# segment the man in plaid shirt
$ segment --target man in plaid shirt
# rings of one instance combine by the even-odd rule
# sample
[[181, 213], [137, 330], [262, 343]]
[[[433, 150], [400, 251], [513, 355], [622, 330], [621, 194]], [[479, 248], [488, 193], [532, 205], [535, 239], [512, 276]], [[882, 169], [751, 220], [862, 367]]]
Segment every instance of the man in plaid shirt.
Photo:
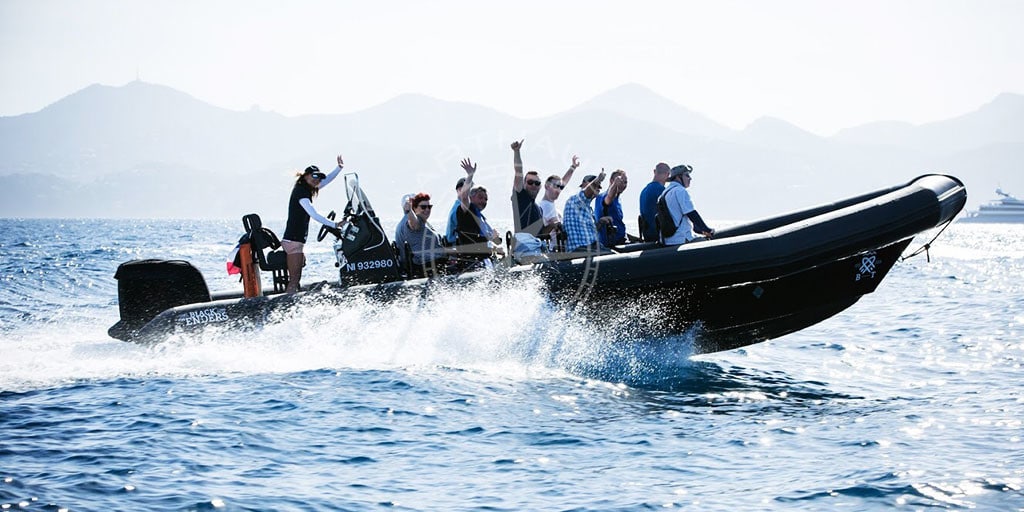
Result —
[[567, 241], [566, 247], [569, 252], [574, 252], [580, 250], [598, 250], [597, 227], [591, 203], [593, 199], [600, 191], [605, 174], [603, 170], [598, 176], [590, 175], [585, 176], [581, 185], [581, 191], [569, 199], [564, 207], [563, 220], [563, 227], [566, 231]]

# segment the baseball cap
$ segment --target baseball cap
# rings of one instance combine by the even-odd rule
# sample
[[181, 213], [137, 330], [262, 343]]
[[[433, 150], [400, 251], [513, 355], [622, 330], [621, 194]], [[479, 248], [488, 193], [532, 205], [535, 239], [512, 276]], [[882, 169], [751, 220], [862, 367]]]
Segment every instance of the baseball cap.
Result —
[[304, 174], [310, 174], [314, 178], [322, 180], [326, 178], [326, 174], [322, 173], [317, 166], [311, 165], [305, 169]]
[[688, 175], [693, 172], [692, 166], [684, 164], [675, 166], [671, 169], [670, 174], [670, 178], [674, 178], [681, 175]]

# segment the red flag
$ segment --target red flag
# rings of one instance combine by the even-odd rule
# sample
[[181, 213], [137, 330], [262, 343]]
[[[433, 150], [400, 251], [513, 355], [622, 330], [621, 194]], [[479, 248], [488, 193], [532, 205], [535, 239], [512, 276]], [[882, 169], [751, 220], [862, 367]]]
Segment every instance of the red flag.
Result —
[[241, 273], [241, 268], [235, 264], [237, 260], [240, 248], [240, 244], [236, 244], [230, 255], [226, 264], [227, 272], [230, 275], [232, 275]]

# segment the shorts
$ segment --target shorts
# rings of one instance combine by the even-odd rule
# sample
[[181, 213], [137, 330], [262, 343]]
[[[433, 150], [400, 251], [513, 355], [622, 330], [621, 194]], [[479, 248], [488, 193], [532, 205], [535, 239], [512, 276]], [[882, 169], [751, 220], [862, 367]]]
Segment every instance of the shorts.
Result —
[[288, 240], [282, 240], [281, 245], [284, 250], [286, 254], [303, 254], [304, 244], [305, 243]]

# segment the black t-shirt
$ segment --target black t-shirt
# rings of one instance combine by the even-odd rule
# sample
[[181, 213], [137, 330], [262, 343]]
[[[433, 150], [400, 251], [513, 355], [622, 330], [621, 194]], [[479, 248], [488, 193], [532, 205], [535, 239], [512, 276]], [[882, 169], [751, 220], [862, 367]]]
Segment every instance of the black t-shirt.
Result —
[[543, 227], [543, 221], [542, 212], [524, 186], [523, 190], [513, 192], [512, 200], [516, 224], [515, 228], [516, 232], [526, 232], [536, 236], [540, 232]]
[[[457, 223], [456, 231], [457, 239], [456, 243], [460, 245], [481, 243], [485, 243], [489, 240], [481, 234], [481, 225], [476, 214], [467, 210], [460, 205], [456, 210], [456, 217]], [[476, 210], [475, 206], [471, 207]]]
[[307, 238], [310, 216], [299, 202], [303, 198], [312, 199], [312, 189], [304, 183], [297, 183], [293, 188], [289, 202], [288, 209], [288, 217], [286, 227], [282, 238], [286, 240], [305, 243]]

